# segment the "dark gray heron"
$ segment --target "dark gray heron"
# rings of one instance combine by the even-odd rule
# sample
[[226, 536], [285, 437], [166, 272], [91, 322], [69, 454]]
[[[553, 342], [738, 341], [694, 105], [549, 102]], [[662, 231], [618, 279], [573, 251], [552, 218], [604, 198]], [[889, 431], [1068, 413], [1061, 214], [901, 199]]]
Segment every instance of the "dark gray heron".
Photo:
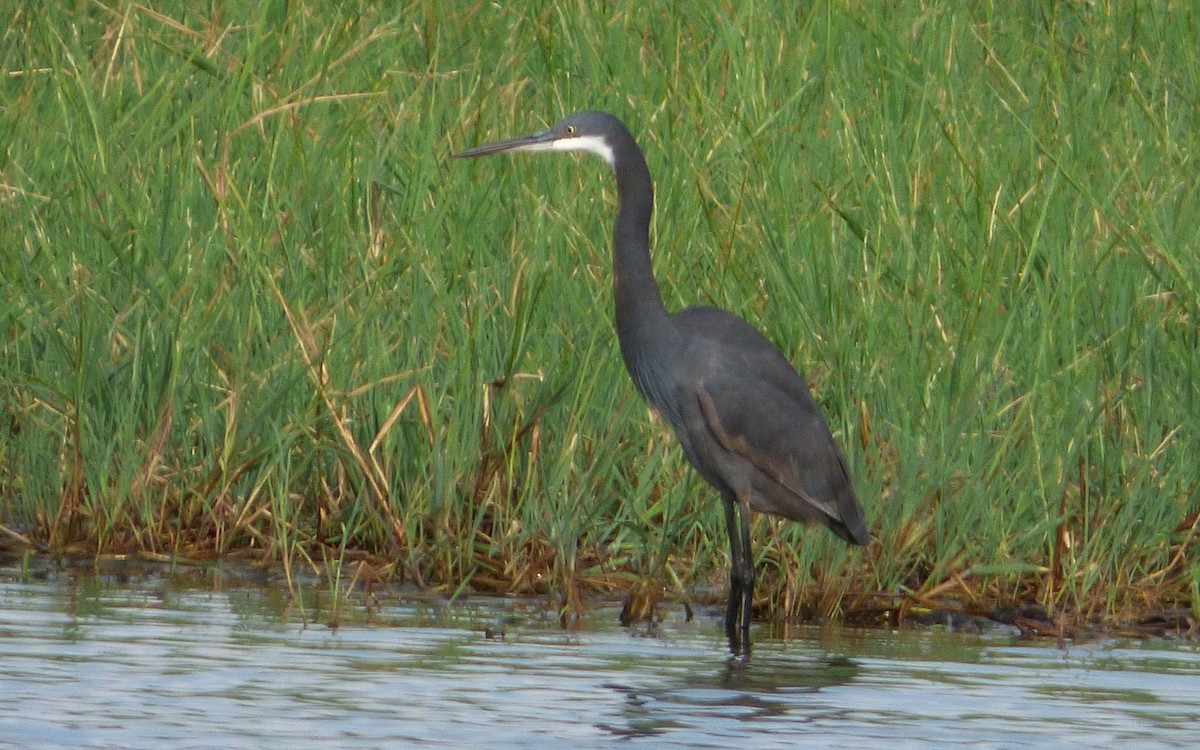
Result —
[[843, 458], [804, 381], [775, 345], [742, 319], [726, 311], [709, 307], [692, 307], [670, 314], [664, 307], [649, 255], [649, 227], [653, 210], [653, 183], [644, 156], [624, 123], [604, 112], [581, 112], [563, 120], [548, 130], [463, 151], [455, 157], [474, 157], [510, 151], [587, 151], [601, 156], [614, 171], [619, 199], [612, 240], [616, 329], [623, 360], [637, 390], [670, 425], [691, 464], [724, 498], [731, 553], [730, 589], [724, 626], [734, 654], [748, 654], [750, 619], [755, 573], [751, 557], [750, 524], [752, 510], [806, 523], [821, 523], [849, 544], [866, 545], [870, 537]]

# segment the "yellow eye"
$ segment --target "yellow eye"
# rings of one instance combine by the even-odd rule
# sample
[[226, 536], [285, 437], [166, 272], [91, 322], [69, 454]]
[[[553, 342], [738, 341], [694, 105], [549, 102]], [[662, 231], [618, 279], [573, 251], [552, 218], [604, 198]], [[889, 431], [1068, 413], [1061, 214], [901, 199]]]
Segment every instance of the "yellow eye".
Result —
[[571, 136], [575, 135], [576, 131], [576, 127], [573, 125], [567, 125], [565, 129], [566, 135]]

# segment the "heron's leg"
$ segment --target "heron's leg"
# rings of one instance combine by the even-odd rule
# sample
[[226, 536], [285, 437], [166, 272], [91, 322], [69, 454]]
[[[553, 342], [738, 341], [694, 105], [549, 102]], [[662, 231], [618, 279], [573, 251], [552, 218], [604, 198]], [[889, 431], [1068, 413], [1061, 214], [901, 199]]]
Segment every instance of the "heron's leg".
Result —
[[748, 502], [743, 501], [738, 503], [740, 514], [740, 522], [742, 557], [742, 562], [741, 619], [739, 625], [744, 651], [748, 654], [750, 641], [749, 636], [750, 613], [752, 605], [755, 582], [755, 572], [753, 562], [750, 533], [750, 520], [751, 510]]
[[739, 609], [742, 598], [741, 593], [742, 585], [741, 572], [743, 568], [742, 564], [741, 537], [737, 525], [737, 515], [735, 511], [735, 500], [728, 498], [724, 502], [731, 554], [730, 585], [725, 622], [726, 633], [732, 649], [736, 651], [737, 627], [740, 617]]
[[738, 656], [748, 656], [750, 647], [749, 626], [755, 576], [750, 556], [750, 509], [748, 504], [735, 499], [727, 501], [725, 506], [731, 553], [730, 587], [725, 624], [731, 651]]

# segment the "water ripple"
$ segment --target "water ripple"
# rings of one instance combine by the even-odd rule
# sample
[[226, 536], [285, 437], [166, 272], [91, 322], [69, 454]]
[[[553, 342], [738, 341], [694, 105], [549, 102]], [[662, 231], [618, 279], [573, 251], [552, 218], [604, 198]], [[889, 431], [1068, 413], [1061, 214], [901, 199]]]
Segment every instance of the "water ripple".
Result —
[[[690, 623], [668, 619], [656, 638], [618, 628], [613, 607], [595, 607], [579, 631], [563, 632], [535, 602], [499, 598], [448, 604], [386, 595], [370, 614], [356, 601], [339, 629], [321, 626], [329, 613], [312, 607], [303, 618], [276, 587], [221, 581], [198, 584], [156, 575], [132, 581], [62, 577], [30, 582], [0, 570], [0, 746], [29, 748], [259, 748], [265, 746], [420, 747], [610, 747], [615, 744], [702, 748], [887, 747], [1187, 747], [1200, 738], [1200, 652], [1173, 642], [1101, 642], [1057, 650], [1051, 643], [1017, 641], [1006, 635], [978, 636], [926, 631], [805, 630], [791, 640], [757, 640], [751, 662], [729, 660], [715, 615]], [[507, 622], [505, 638], [488, 638], [485, 628]]]

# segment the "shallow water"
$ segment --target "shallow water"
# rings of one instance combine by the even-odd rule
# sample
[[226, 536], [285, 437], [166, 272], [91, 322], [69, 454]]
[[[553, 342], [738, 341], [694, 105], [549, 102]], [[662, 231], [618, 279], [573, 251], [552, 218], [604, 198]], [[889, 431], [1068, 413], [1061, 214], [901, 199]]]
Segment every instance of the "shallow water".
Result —
[[753, 656], [747, 663], [729, 658], [716, 610], [685, 623], [682, 611], [671, 612], [654, 634], [618, 627], [616, 606], [594, 604], [578, 630], [565, 633], [539, 600], [488, 598], [448, 603], [411, 592], [383, 591], [369, 608], [358, 593], [339, 606], [340, 628], [327, 627], [332, 615], [330, 596], [312, 581], [291, 603], [282, 582], [216, 570], [171, 573], [164, 569], [137, 567], [111, 573], [0, 570], [0, 745], [7, 747], [237, 748], [284, 747], [604, 747], [642, 745], [710, 748], [881, 747], [1192, 747], [1200, 743], [1200, 648], [1170, 641], [1104, 641], [1056, 647], [1052, 641], [1024, 641], [1002, 628], [983, 636], [927, 629], [885, 630], [804, 627], [784, 641], [756, 628]]

